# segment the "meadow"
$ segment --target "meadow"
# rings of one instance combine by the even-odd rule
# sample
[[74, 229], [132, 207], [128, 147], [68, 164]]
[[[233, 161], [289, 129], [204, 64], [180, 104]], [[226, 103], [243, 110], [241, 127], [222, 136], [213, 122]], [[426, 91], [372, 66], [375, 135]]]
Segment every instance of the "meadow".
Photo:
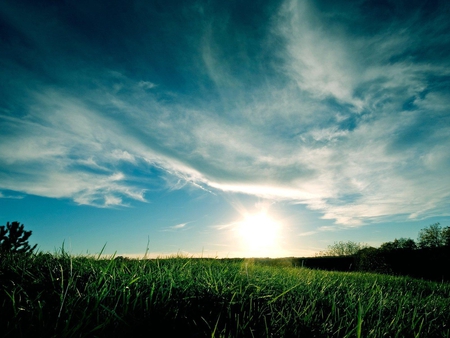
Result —
[[367, 273], [322, 271], [292, 266], [291, 260], [217, 259], [179, 257], [143, 260], [134, 260], [118, 257], [111, 258], [72, 256], [63, 251], [55, 254], [11, 255], [2, 257], [0, 264], [0, 332], [3, 337], [226, 337], [450, 337], [450, 283], [441, 283], [409, 278]]

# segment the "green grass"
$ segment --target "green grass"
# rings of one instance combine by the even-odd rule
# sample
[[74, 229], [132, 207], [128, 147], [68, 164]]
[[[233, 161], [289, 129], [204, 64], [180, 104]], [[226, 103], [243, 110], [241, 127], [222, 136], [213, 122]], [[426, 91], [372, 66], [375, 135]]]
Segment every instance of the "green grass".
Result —
[[6, 337], [121, 337], [160, 336], [199, 337], [450, 337], [450, 284], [430, 282], [408, 278], [364, 273], [344, 273], [312, 270], [291, 266], [288, 260], [279, 262], [274, 266], [274, 261], [230, 259], [226, 260], [177, 257], [151, 260], [105, 259], [95, 257], [73, 257], [63, 252], [53, 255], [40, 253], [27, 258], [19, 256], [3, 257], [0, 263], [0, 335]]

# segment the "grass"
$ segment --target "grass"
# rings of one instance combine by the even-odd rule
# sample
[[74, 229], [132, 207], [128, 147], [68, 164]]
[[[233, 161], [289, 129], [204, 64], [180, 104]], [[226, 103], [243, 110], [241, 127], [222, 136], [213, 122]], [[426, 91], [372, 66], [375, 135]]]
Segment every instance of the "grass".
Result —
[[178, 257], [151, 260], [103, 259], [96, 257], [73, 257], [63, 252], [53, 255], [40, 253], [29, 257], [14, 256], [2, 258], [0, 265], [0, 335], [7, 337], [126, 337], [161, 336], [203, 337], [450, 337], [450, 284], [430, 282], [408, 278], [364, 273], [345, 273], [313, 270], [290, 266], [289, 261], [279, 261], [275, 267], [272, 261], [233, 259], [225, 260]]

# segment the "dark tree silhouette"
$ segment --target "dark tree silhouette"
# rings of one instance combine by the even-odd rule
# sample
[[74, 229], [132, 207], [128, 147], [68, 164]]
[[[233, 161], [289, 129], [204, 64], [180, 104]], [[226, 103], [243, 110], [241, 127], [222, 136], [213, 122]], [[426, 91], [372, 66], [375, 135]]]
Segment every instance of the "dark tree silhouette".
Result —
[[401, 239], [396, 239], [392, 242], [388, 242], [384, 243], [380, 246], [380, 249], [384, 251], [389, 251], [401, 249], [415, 250], [417, 247], [416, 243], [412, 239], [408, 238], [399, 238]]
[[6, 226], [0, 226], [0, 253], [31, 253], [36, 248], [37, 244], [32, 247], [29, 246], [28, 240], [32, 233], [32, 231], [24, 231], [24, 225], [16, 221], [11, 223], [7, 222]]

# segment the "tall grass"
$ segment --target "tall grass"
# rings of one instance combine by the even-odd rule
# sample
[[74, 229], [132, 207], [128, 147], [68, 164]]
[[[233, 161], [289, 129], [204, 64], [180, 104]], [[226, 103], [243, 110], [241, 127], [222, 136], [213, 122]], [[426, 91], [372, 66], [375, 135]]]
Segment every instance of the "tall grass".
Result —
[[192, 337], [450, 337], [450, 284], [429, 282], [409, 278], [361, 273], [345, 273], [311, 270], [286, 265], [270, 266], [269, 262], [254, 260], [225, 260], [178, 257], [150, 260], [104, 259], [98, 257], [74, 257], [63, 252], [53, 255], [40, 253], [30, 257], [12, 256], [2, 258], [0, 265], [0, 335], [7, 337], [114, 337], [169, 336]]

